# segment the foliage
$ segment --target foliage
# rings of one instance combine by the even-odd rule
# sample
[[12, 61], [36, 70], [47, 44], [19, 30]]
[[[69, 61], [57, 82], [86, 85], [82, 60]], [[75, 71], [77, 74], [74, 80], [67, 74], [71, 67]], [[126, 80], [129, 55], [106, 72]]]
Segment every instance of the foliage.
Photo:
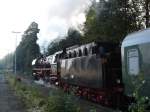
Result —
[[75, 104], [76, 102], [71, 99], [76, 99], [71, 95], [65, 94], [61, 91], [58, 90], [56, 91], [51, 92], [49, 97], [48, 100], [49, 98], [48, 103], [48, 110], [51, 112], [80, 112], [80, 108], [78, 108]]
[[42, 110], [39, 112], [46, 112], [44, 111], [45, 107], [44, 104], [46, 104], [45, 99], [45, 97], [36, 89], [32, 87], [27, 86], [24, 84], [19, 82], [16, 78], [8, 76], [10, 77], [8, 79], [9, 83], [16, 92], [17, 95], [22, 99], [26, 106], [29, 112], [33, 112], [33, 110]]
[[99, 32], [97, 31], [98, 29], [97, 21], [96, 17], [96, 13], [93, 5], [92, 5], [87, 13], [86, 17], [86, 21], [83, 29], [85, 35], [83, 35], [85, 36], [81, 38], [82, 42], [83, 43], [88, 42], [92, 42], [90, 41], [96, 40], [97, 36], [98, 38]]
[[39, 46], [36, 42], [38, 38], [37, 37], [37, 33], [39, 32], [38, 25], [37, 23], [33, 22], [32, 23], [26, 31], [25, 30], [23, 37], [22, 35], [22, 39], [19, 45], [16, 50], [16, 54], [17, 62], [16, 61], [17, 66], [17, 70], [22, 72], [26, 71], [30, 71], [31, 69], [31, 64], [32, 60], [39, 56], [40, 52]]
[[96, 109], [91, 109], [90, 112], [97, 112]]
[[136, 0], [123, 0], [125, 1], [119, 0], [102, 0], [98, 3], [93, 2], [93, 4], [90, 8], [86, 15], [86, 23], [85, 21], [83, 32], [84, 30], [84, 37], [82, 38], [83, 42], [100, 41], [106, 41], [121, 42], [126, 35], [131, 32], [136, 31], [142, 28], [143, 28], [143, 21], [141, 21], [141, 15], [142, 15], [139, 9], [139, 4], [133, 4], [132, 1], [138, 1]]
[[4, 58], [0, 60], [0, 69], [12, 70], [13, 68], [13, 60], [14, 54], [12, 53], [8, 53], [10, 54], [7, 54]]
[[[149, 16], [150, 12], [149, 14], [150, 10], [150, 1], [148, 0], [130, 0], [130, 4], [132, 8], [131, 9], [130, 11], [136, 15], [132, 15], [135, 16], [136, 16], [136, 21], [137, 23], [142, 25], [147, 28], [150, 27], [150, 21], [149, 23], [150, 19], [150, 14]], [[134, 13], [135, 12], [137, 13]]]
[[56, 52], [57, 51], [61, 50], [67, 47], [74, 46], [72, 45], [80, 44], [80, 40], [81, 34], [76, 30], [72, 28], [71, 27], [68, 31], [68, 32], [67, 36], [62, 39], [59, 41], [53, 41], [49, 44], [48, 49], [48, 54], [50, 55]]
[[140, 93], [141, 89], [145, 82], [144, 77], [144, 75], [143, 74], [139, 74], [136, 78], [135, 76], [135, 80], [133, 81], [134, 89], [135, 87], [133, 94], [134, 99], [135, 97], [135, 102], [130, 105], [129, 107], [129, 111], [132, 112], [145, 112], [146, 109], [150, 103], [147, 102], [149, 102], [149, 98], [141, 95]]
[[51, 89], [49, 96], [44, 96], [44, 94], [36, 88], [33, 86], [26, 85], [23, 83], [18, 81], [15, 77], [11, 76], [8, 76], [8, 81], [12, 88], [15, 90], [17, 95], [22, 98], [27, 108], [28, 112], [60, 112], [80, 112], [80, 108], [76, 106], [75, 105], [76, 102], [73, 100], [71, 99], [74, 99], [73, 96], [64, 94], [62, 91], [56, 90], [58, 91], [52, 90]]

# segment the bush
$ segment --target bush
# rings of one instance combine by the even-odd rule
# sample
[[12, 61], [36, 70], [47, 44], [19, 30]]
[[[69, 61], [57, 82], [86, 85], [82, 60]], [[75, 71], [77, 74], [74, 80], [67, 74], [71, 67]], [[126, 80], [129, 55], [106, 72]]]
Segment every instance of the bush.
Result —
[[147, 107], [148, 107], [149, 103], [149, 98], [141, 95], [140, 92], [141, 89], [144, 83], [145, 83], [144, 76], [141, 72], [139, 75], [138, 75], [134, 78], [135, 80], [133, 82], [134, 89], [133, 96], [135, 100], [136, 101], [132, 103], [129, 107], [129, 112], [145, 112]]
[[71, 95], [65, 94], [61, 91], [54, 91], [50, 93], [50, 95], [48, 99], [48, 112], [80, 112], [80, 110], [76, 105], [75, 107], [76, 102], [74, 97]]

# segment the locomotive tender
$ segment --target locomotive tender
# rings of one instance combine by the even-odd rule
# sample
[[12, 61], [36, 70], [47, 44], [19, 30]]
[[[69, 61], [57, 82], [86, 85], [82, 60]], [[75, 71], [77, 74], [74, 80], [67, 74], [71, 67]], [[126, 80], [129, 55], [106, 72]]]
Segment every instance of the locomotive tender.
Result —
[[111, 106], [120, 106], [120, 104], [124, 105], [128, 97], [125, 96], [132, 96], [134, 88], [131, 83], [138, 78], [137, 77], [141, 72], [144, 76], [144, 84], [141, 90], [141, 94], [144, 96], [150, 97], [150, 91], [147, 90], [150, 88], [150, 76], [149, 78], [150, 70], [150, 53], [147, 51], [150, 46], [150, 29], [145, 29], [145, 30], [137, 32], [130, 34], [123, 40], [121, 48], [120, 48], [119, 44], [110, 43], [106, 42], [94, 42], [83, 45], [77, 45], [61, 50], [46, 58], [51, 65], [50, 81], [51, 79], [57, 85], [62, 88], [66, 91], [73, 91], [75, 94], [86, 98], [104, 105]]
[[75, 94], [82, 96], [105, 105], [110, 105], [115, 104], [114, 102], [110, 102], [110, 101], [115, 100], [116, 95], [121, 94], [122, 94], [123, 91], [121, 71], [121, 54], [120, 49], [118, 44], [103, 42], [93, 42], [88, 44], [82, 45], [76, 45], [69, 48], [63, 49], [63, 51], [56, 52], [55, 54], [48, 57], [47, 58], [49, 62], [51, 65], [51, 70], [57, 71], [54, 76], [53, 72], [52, 71], [50, 79], [57, 79], [56, 83], [66, 91], [70, 91], [70, 88], [74, 90]]
[[[84, 45], [82, 45], [74, 49], [68, 50], [67, 51], [67, 57], [64, 57], [60, 59], [60, 72], [61, 78], [65, 83], [73, 85], [77, 85], [82, 87], [86, 87], [96, 89], [110, 88], [116, 84], [118, 82], [116, 81], [121, 81], [121, 76], [119, 76], [120, 74], [121, 63], [119, 62], [120, 63], [115, 62], [116, 65], [112, 65], [113, 61], [112, 63], [113, 60], [111, 56], [114, 52], [118, 55], [120, 56], [120, 54], [117, 54], [115, 50], [118, 50], [116, 45], [108, 43], [93, 43], [95, 42]], [[113, 71], [114, 68], [117, 71]], [[117, 56], [114, 58], [115, 59]], [[115, 72], [114, 74], [112, 73]]]
[[64, 52], [66, 52], [59, 55], [67, 54], [63, 56], [57, 56], [61, 58], [59, 58], [59, 64], [58, 68], [60, 72], [61, 85], [65, 90], [69, 90], [70, 88], [74, 88], [77, 95], [82, 96], [99, 103], [106, 105], [114, 105], [116, 104], [116, 100], [115, 98], [120, 96], [121, 93], [122, 95], [123, 89], [122, 79], [121, 72], [121, 57], [120, 50], [118, 44], [107, 43], [103, 43], [97, 42], [98, 43], [93, 42], [88, 44], [79, 46], [75, 48], [64, 51]]

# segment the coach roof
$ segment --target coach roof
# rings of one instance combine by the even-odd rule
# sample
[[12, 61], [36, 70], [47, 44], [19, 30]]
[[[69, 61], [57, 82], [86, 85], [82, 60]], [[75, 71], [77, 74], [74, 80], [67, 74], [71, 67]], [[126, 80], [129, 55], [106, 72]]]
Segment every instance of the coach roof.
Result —
[[150, 28], [146, 28], [148, 29], [141, 30], [137, 32], [132, 33], [126, 36], [122, 43], [122, 47], [134, 45], [139, 44], [146, 43], [150, 42]]

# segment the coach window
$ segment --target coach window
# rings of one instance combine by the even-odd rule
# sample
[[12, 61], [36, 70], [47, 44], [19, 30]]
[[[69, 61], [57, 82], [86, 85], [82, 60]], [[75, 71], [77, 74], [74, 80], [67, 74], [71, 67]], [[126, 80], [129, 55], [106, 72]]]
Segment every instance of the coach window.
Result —
[[87, 56], [88, 55], [88, 51], [86, 47], [84, 49], [84, 56]]
[[127, 53], [127, 62], [128, 70], [128, 74], [133, 75], [138, 75], [139, 71], [139, 53], [137, 49], [129, 49]]
[[74, 53], [73, 57], [76, 57], [77, 55], [76, 51], [74, 51]]
[[79, 57], [82, 56], [82, 52], [80, 48], [79, 51]]
[[96, 52], [96, 47], [94, 46], [92, 46], [92, 54], [95, 54]]
[[69, 58], [69, 54], [67, 53], [66, 52], [64, 59], [68, 59]]
[[72, 55], [70, 51], [69, 54], [69, 58], [72, 58]]

